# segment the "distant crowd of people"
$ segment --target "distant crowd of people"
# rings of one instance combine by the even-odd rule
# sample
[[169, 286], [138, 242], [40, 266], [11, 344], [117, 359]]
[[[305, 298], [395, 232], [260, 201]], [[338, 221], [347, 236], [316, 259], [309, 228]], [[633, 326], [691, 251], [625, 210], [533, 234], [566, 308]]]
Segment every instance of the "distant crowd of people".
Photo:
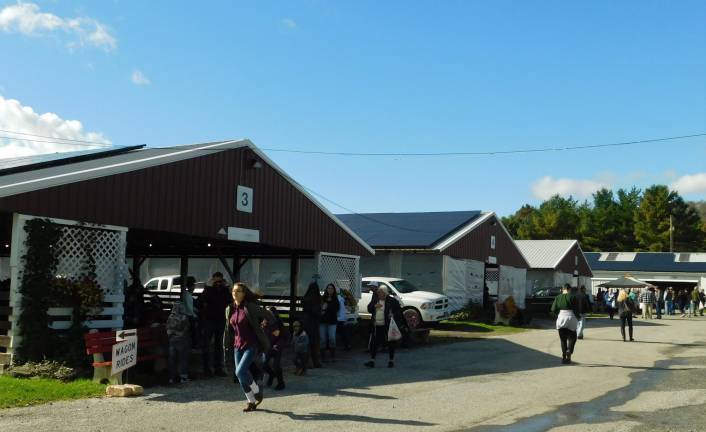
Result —
[[[284, 322], [275, 307], [264, 308], [255, 293], [244, 283], [239, 282], [229, 287], [221, 273], [215, 273], [195, 301], [193, 295], [195, 280], [189, 276], [180, 300], [174, 304], [165, 322], [168, 339], [170, 385], [189, 382], [189, 360], [192, 347], [197, 346], [201, 348], [203, 376], [227, 377], [226, 367], [232, 358], [233, 381], [240, 385], [247, 401], [245, 412], [254, 411], [263, 399], [263, 388], [273, 386], [275, 390], [285, 389], [283, 366], [284, 354], [291, 349], [295, 375], [305, 375], [309, 367], [320, 368], [323, 362], [335, 362], [337, 343], [339, 338], [345, 351], [352, 348], [351, 329], [347, 317], [349, 307], [343, 294], [332, 284], [328, 284], [322, 294], [316, 282], [310, 284], [302, 300], [302, 315], [292, 322], [291, 330]], [[384, 345], [388, 351], [388, 367], [394, 367], [395, 349], [396, 343], [408, 329], [399, 302], [383, 288], [379, 288], [366, 308], [372, 314], [368, 350], [371, 358], [364, 365], [373, 368], [378, 350]], [[154, 296], [145, 306], [144, 314], [155, 320], [162, 319], [156, 309], [161, 307], [160, 300]]]
[[620, 289], [599, 289], [594, 300], [582, 285], [578, 290], [569, 284], [565, 284], [551, 306], [551, 312], [557, 316], [556, 325], [559, 335], [562, 352], [562, 364], [570, 364], [577, 340], [583, 338], [587, 315], [592, 312], [606, 312], [612, 321], [617, 312], [620, 323], [621, 336], [624, 342], [634, 341], [633, 326], [633, 318], [640, 316], [644, 319], [661, 319], [663, 314], [675, 315], [678, 308], [682, 318], [689, 317], [702, 316], [706, 299], [704, 291], [695, 286], [690, 292], [684, 289], [674, 290], [671, 286], [665, 289], [652, 287], [641, 289], [632, 288]]
[[[703, 316], [704, 305], [706, 301], [706, 296], [703, 289], [695, 287], [691, 290], [683, 289], [676, 290], [671, 287], [665, 288], [655, 288], [651, 287], [642, 289], [634, 288], [624, 289], [637, 310], [634, 316], [640, 315], [643, 319], [661, 319], [663, 315], [676, 315], [676, 310], [680, 312], [682, 318], [688, 317]], [[618, 308], [619, 289], [610, 289], [600, 289], [596, 295], [596, 303], [599, 310], [607, 313], [612, 320]]]

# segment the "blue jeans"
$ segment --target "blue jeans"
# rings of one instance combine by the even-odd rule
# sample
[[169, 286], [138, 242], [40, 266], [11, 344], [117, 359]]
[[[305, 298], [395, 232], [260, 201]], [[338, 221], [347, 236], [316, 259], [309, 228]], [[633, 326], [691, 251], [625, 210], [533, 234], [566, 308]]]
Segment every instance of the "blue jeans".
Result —
[[320, 346], [321, 350], [328, 348], [335, 349], [336, 345], [336, 336], [337, 324], [329, 324], [321, 323], [319, 328], [320, 332]]
[[174, 378], [178, 377], [184, 379], [188, 378], [189, 366], [189, 360], [191, 345], [190, 336], [187, 336], [183, 338], [177, 338], [173, 337], [169, 339], [169, 368], [171, 377]]
[[249, 368], [255, 359], [256, 353], [256, 349], [253, 347], [248, 347], [242, 350], [234, 349], [235, 374], [238, 379], [242, 389], [247, 394], [251, 389], [251, 385], [253, 382], [253, 378], [249, 370]]
[[674, 306], [673, 301], [669, 300], [668, 300], [664, 303], [666, 303], [667, 313], [667, 315], [673, 315], [674, 313]]

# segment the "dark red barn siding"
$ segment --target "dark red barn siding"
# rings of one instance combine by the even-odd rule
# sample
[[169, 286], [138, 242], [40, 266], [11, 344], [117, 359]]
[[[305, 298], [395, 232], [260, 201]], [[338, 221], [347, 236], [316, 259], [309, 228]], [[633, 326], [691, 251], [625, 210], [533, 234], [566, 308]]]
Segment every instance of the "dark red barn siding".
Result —
[[559, 264], [556, 268], [562, 272], [572, 274], [576, 268], [575, 261], [575, 257], [578, 257], [578, 270], [580, 276], [592, 276], [592, 272], [588, 263], [578, 244], [575, 244]]
[[[259, 158], [249, 147], [215, 152], [204, 151], [202, 156], [143, 169], [0, 198], [0, 210], [35, 215], [183, 234], [208, 238], [224, 238], [216, 233], [221, 229], [229, 226], [259, 230], [261, 244], [299, 250], [322, 251], [359, 255], [370, 255], [367, 250], [273, 168], [263, 161], [260, 169], [251, 168], [251, 161]], [[236, 189], [238, 185], [254, 188], [253, 213], [236, 212]]]
[[[441, 251], [442, 255], [447, 255], [455, 258], [476, 260], [478, 261], [487, 262], [489, 256], [496, 256], [498, 265], [506, 265], [521, 268], [527, 268], [528, 265], [516, 246], [513, 240], [503, 228], [495, 215], [493, 215], [465, 236], [449, 247]], [[496, 239], [496, 249], [491, 249], [491, 237], [493, 234]]]

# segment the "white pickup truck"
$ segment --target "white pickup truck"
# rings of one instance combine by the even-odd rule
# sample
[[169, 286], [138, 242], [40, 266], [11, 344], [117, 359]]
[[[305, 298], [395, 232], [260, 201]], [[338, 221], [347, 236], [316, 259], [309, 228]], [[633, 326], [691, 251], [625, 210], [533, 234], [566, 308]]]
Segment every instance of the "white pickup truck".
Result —
[[447, 296], [441, 294], [419, 290], [412, 284], [406, 280], [397, 278], [383, 277], [366, 277], [362, 279], [361, 299], [359, 301], [359, 313], [361, 317], [370, 318], [367, 307], [371, 300], [373, 290], [380, 286], [384, 286], [392, 296], [399, 300], [406, 318], [408, 322], [415, 320], [420, 324], [437, 322], [448, 318], [449, 314], [449, 300]]
[[[181, 292], [180, 281], [181, 277], [178, 275], [168, 275], [150, 278], [145, 285], [145, 301], [147, 302], [152, 295], [157, 295], [164, 304], [170, 306], [176, 301], [180, 299]], [[193, 294], [195, 300], [203, 291], [205, 283], [196, 281]]]

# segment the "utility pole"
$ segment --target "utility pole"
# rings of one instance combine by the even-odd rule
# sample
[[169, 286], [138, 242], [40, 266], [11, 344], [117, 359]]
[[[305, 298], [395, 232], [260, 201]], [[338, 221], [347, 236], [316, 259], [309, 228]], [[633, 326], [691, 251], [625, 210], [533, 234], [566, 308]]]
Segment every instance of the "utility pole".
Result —
[[671, 214], [669, 217], [670, 226], [669, 226], [670, 246], [670, 252], [673, 252], [673, 231], [674, 233], [673, 218]]

